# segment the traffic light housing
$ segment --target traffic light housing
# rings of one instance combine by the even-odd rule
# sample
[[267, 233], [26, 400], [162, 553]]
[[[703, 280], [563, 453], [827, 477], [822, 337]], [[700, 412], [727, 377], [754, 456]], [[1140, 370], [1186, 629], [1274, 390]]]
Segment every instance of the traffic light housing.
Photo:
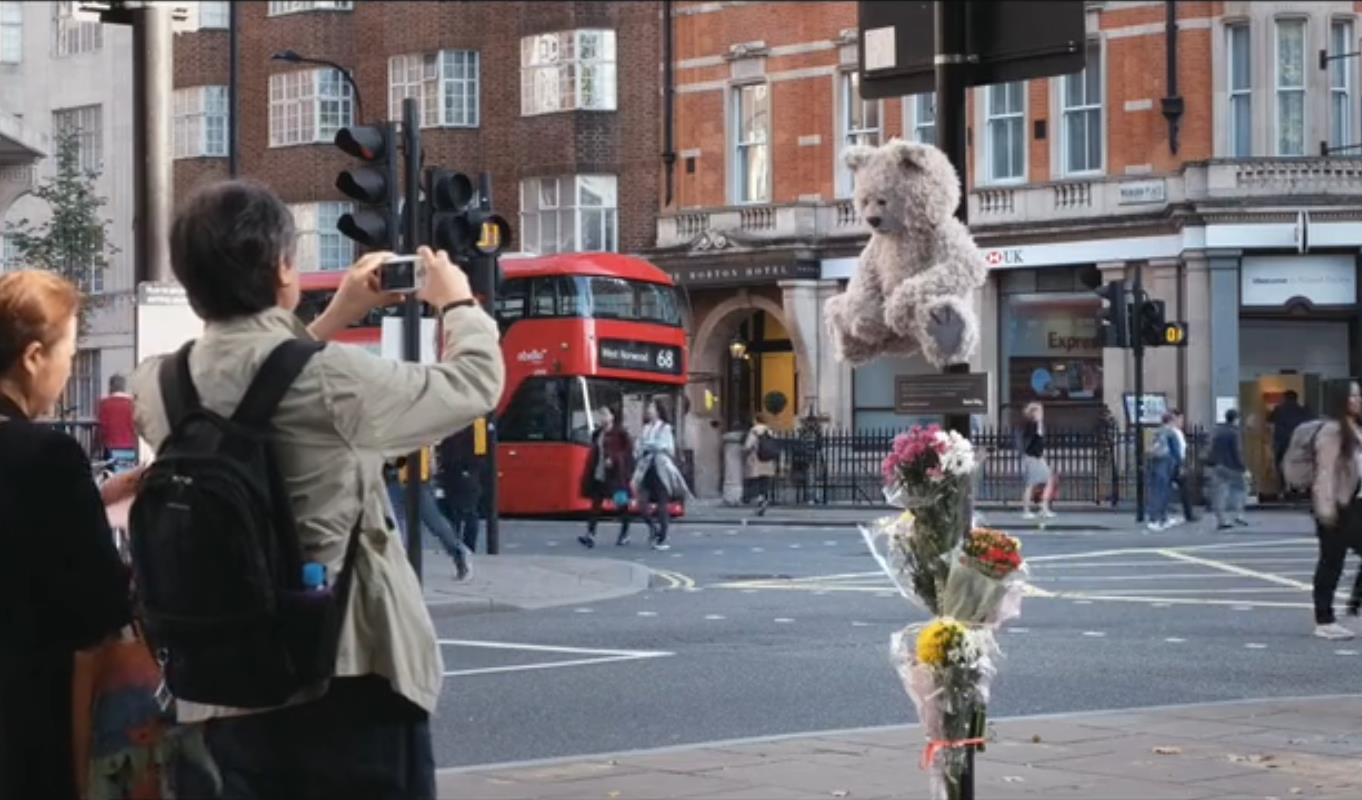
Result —
[[1103, 305], [1098, 316], [1098, 337], [1102, 347], [1109, 348], [1126, 348], [1131, 346], [1129, 311], [1124, 283], [1120, 281], [1111, 281], [1095, 292], [1103, 299]]
[[334, 140], [337, 147], [363, 163], [338, 174], [335, 186], [357, 204], [355, 210], [340, 217], [337, 227], [340, 232], [368, 250], [399, 250], [400, 232], [398, 222], [399, 186], [396, 125], [387, 124], [371, 126], [351, 126], [338, 131]]
[[511, 239], [511, 229], [507, 222], [487, 208], [486, 199], [475, 193], [472, 180], [466, 175], [441, 168], [428, 170], [428, 197], [430, 205], [430, 242], [435, 249], [444, 250], [455, 260], [465, 263], [477, 256], [492, 256], [500, 252]]
[[1166, 306], [1163, 300], [1145, 300], [1140, 304], [1137, 325], [1142, 344], [1147, 347], [1157, 347], [1165, 345], [1165, 330], [1168, 326], [1165, 318]]

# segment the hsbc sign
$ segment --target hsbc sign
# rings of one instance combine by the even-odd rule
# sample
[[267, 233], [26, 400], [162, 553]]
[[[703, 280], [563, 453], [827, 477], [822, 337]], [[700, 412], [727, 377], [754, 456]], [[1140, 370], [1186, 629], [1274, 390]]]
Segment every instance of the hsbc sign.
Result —
[[1019, 266], [1023, 266], [1025, 262], [1021, 248], [1006, 248], [1004, 249], [993, 249], [984, 251], [984, 257], [987, 264], [990, 268], [997, 268]]

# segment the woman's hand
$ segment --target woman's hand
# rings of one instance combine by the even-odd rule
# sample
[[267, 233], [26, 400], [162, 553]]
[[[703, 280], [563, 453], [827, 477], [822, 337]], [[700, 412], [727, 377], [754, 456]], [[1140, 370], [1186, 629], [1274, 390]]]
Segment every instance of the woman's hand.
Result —
[[403, 299], [402, 294], [381, 291], [379, 271], [384, 261], [394, 256], [391, 252], [382, 251], [365, 254], [349, 269], [327, 309], [309, 326], [309, 333], [318, 340], [326, 340], [338, 332], [358, 322], [376, 308], [395, 305]]
[[102, 502], [107, 506], [114, 505], [130, 498], [136, 494], [146, 467], [138, 467], [138, 468], [115, 475], [107, 480], [99, 487]]

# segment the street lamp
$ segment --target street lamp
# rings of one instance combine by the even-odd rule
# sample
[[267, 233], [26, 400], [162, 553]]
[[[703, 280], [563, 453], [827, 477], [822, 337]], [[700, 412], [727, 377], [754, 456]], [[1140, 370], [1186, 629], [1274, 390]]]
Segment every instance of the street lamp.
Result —
[[748, 345], [740, 338], [736, 337], [729, 343], [729, 350], [731, 357], [735, 360], [742, 360], [747, 353]]
[[364, 120], [360, 89], [348, 70], [335, 62], [323, 59], [319, 59], [303, 56], [292, 50], [284, 50], [273, 54], [270, 59], [292, 63], [303, 63], [316, 64], [330, 67], [338, 71], [345, 79], [351, 87], [356, 107], [356, 121]]

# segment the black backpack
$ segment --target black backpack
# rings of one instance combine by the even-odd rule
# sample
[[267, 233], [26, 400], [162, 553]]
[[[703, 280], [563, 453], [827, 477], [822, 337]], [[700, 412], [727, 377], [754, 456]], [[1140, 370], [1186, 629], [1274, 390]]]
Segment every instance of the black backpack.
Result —
[[781, 449], [780, 443], [768, 431], [757, 436], [757, 443], [756, 452], [758, 460], [764, 462], [769, 462], [779, 460]]
[[342, 618], [349, 592], [359, 526], [358, 521], [347, 542], [342, 570], [328, 586], [308, 591], [303, 584], [303, 558], [290, 502], [277, 461], [271, 418], [289, 387], [323, 343], [291, 339], [276, 347], [265, 360], [230, 419], [203, 408], [191, 378], [188, 360], [193, 341], [162, 363], [158, 379], [171, 430], [143, 477], [129, 516], [139, 615], [172, 694], [184, 700], [243, 708], [263, 708], [282, 704], [299, 691], [333, 676]]

